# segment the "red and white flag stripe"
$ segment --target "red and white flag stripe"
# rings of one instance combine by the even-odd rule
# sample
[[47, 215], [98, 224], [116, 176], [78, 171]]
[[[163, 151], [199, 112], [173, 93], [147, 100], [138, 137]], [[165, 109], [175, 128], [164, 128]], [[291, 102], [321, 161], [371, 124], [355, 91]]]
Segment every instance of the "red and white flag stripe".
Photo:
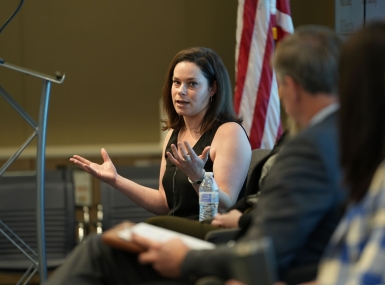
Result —
[[277, 41], [281, 40], [284, 36], [288, 34], [293, 34], [294, 30], [293, 24], [291, 16], [290, 4], [288, 0], [276, 0], [276, 19], [277, 37]]
[[[274, 41], [272, 32], [272, 28], [276, 26], [276, 2], [271, 0], [239, 0], [237, 16], [236, 45], [236, 84], [234, 102], [236, 111], [244, 120], [243, 125], [249, 135], [252, 148], [265, 148], [272, 149], [277, 139], [281, 134], [280, 113], [280, 105], [278, 93], [278, 88], [275, 75], [270, 65], [270, 58], [274, 50]], [[284, 32], [289, 32], [285, 24]], [[280, 13], [279, 17], [282, 18]]]

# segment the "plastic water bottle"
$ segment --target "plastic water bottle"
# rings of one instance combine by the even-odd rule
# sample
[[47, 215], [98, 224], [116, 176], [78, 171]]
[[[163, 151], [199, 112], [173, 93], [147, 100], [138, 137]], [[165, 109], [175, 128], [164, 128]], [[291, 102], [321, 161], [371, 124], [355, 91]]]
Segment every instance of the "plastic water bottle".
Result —
[[201, 221], [204, 219], [213, 217], [217, 214], [218, 210], [219, 198], [219, 190], [217, 185], [214, 179], [212, 172], [206, 172], [205, 177], [201, 183], [199, 189], [199, 204], [200, 208], [199, 219]]

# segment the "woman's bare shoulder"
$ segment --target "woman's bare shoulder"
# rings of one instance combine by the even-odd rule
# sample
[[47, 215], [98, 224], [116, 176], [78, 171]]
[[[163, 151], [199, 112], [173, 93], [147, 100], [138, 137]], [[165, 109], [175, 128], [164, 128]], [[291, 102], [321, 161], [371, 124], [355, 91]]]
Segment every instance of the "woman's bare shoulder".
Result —
[[245, 131], [242, 126], [238, 123], [234, 122], [226, 122], [219, 127], [217, 131], [217, 134], [225, 136], [238, 134], [236, 135], [242, 134], [246, 137], [247, 136]]

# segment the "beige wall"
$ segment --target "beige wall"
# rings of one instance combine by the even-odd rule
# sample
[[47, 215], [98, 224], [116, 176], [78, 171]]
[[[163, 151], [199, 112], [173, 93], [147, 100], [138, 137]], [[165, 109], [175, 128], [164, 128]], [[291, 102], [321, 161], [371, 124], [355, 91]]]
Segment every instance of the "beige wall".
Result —
[[309, 24], [324, 25], [334, 29], [335, 23], [335, 0], [290, 0], [292, 15], [294, 26], [306, 25]]
[[[65, 157], [75, 152], [87, 155], [96, 155], [101, 147], [107, 147], [116, 156], [133, 153], [159, 153], [160, 129], [159, 116], [159, 100], [165, 72], [173, 54], [186, 47], [197, 45], [213, 48], [223, 59], [233, 81], [234, 75], [234, 55], [237, 0], [177, 0], [53, 1], [34, 0], [26, 1], [20, 12], [0, 35], [0, 57], [11, 63], [49, 74], [57, 70], [67, 73], [63, 85], [52, 84], [47, 141], [47, 156], [52, 157]], [[27, 112], [37, 121], [41, 89], [41, 80], [0, 67], [0, 83]], [[0, 159], [10, 152], [30, 135], [32, 129], [0, 97]], [[334, 0], [291, 0], [294, 25], [313, 23], [334, 26]], [[13, 1], [0, 1], [0, 19], [6, 19], [18, 5]]]
[[[166, 0], [73, 1], [49, 1], [35, 0], [26, 2], [19, 13], [0, 36], [0, 57], [12, 63], [50, 74], [57, 70], [67, 73], [63, 85], [53, 84], [51, 95], [48, 130], [47, 147], [61, 146], [97, 145], [97, 149], [102, 146], [112, 145], [159, 143], [160, 139], [159, 106], [160, 95], [166, 69], [174, 54], [185, 47], [199, 45], [214, 48], [223, 59], [229, 70], [232, 79], [234, 75], [234, 61], [236, 0], [227, 0], [224, 6], [222, 0], [196, 0], [192, 1]], [[37, 122], [40, 95], [41, 81], [4, 68], [0, 68], [0, 83]], [[22, 121], [11, 108], [0, 99], [0, 124], [1, 134], [0, 147], [11, 147], [26, 139], [31, 132], [29, 126]], [[2, 1], [0, 11], [0, 19], [5, 19], [14, 11], [15, 1]]]

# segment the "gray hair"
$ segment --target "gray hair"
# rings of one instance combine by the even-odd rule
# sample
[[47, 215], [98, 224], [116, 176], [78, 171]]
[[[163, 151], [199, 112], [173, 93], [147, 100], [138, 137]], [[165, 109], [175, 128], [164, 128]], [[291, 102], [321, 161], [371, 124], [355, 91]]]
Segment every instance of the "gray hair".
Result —
[[332, 94], [336, 93], [338, 84], [338, 67], [340, 51], [342, 44], [342, 39], [332, 30], [326, 27], [309, 25], [296, 28], [294, 34], [286, 37], [279, 43], [272, 59], [273, 65], [277, 74], [278, 79], [282, 80], [284, 76], [290, 76], [307, 91], [313, 94], [320, 92]]

